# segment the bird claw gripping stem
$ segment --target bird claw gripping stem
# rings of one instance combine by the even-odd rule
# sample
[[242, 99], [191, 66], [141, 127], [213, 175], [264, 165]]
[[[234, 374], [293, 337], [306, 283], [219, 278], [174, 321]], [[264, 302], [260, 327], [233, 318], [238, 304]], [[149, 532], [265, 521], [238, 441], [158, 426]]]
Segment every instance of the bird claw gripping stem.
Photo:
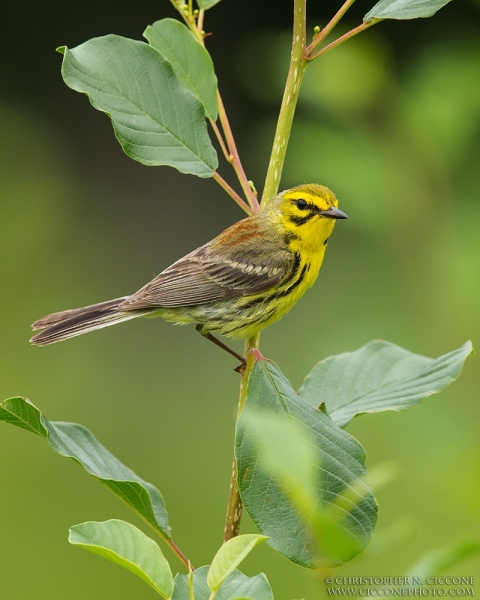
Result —
[[271, 362], [271, 360], [263, 356], [260, 351], [256, 348], [252, 348], [249, 350], [249, 354], [253, 355], [256, 361], [257, 360], [266, 361]]

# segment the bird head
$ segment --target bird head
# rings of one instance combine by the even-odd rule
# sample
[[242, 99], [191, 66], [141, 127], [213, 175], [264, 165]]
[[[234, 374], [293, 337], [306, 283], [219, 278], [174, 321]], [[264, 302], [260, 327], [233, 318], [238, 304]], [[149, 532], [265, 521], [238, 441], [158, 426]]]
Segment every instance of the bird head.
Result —
[[266, 208], [276, 212], [280, 227], [291, 235], [292, 239], [298, 239], [301, 245], [316, 246], [326, 243], [333, 229], [336, 219], [348, 219], [347, 215], [338, 209], [338, 201], [334, 194], [326, 187], [316, 184], [304, 184], [280, 193]]

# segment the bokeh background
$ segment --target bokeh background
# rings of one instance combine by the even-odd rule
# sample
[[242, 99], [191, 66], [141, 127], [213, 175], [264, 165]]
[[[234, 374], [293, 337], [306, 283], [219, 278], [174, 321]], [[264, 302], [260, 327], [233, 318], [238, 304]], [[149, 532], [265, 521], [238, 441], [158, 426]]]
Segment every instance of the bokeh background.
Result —
[[[27, 395], [52, 420], [81, 422], [126, 464], [163, 490], [176, 542], [198, 567], [209, 562], [221, 542], [230, 471], [238, 382], [232, 360], [188, 328], [177, 328], [160, 320], [131, 322], [42, 349], [29, 346], [29, 324], [44, 314], [108, 299], [134, 291], [173, 261], [211, 238], [243, 214], [213, 181], [181, 175], [168, 168], [147, 168], [125, 157], [115, 139], [108, 119], [62, 83], [57, 45], [74, 46], [94, 36], [115, 33], [139, 39], [147, 24], [175, 13], [167, 1], [85, 0], [72, 6], [58, 1], [34, 3], [22, 1], [3, 5], [0, 27], [0, 283], [0, 398]], [[374, 338], [384, 338], [419, 353], [437, 357], [469, 340], [480, 341], [480, 167], [480, 3], [466, 0], [449, 4], [430, 20], [382, 23], [317, 62], [307, 73], [281, 186], [316, 181], [333, 188], [350, 219], [337, 225], [318, 282], [284, 320], [262, 334], [262, 352], [275, 360], [297, 386], [316, 361], [330, 354], [355, 349]], [[457, 383], [412, 411], [361, 416], [348, 429], [366, 446], [369, 468], [387, 461], [397, 464], [398, 480], [378, 493], [380, 508], [377, 531], [370, 549], [342, 569], [342, 575], [400, 575], [423, 553], [465, 536], [479, 535], [480, 375], [477, 356], [471, 357]], [[54, 454], [42, 439], [0, 423], [0, 597], [7, 600], [155, 598], [156, 593], [125, 570], [67, 544], [67, 528], [82, 521], [124, 518], [144, 527], [115, 497], [71, 463]], [[290, 1], [265, 2], [224, 0], [208, 13], [205, 25], [220, 84], [247, 172], [261, 190], [289, 53]], [[243, 564], [245, 573], [266, 572], [279, 600], [317, 598], [315, 575], [287, 561], [264, 544]], [[310, 1], [310, 28], [325, 24], [341, 3]], [[359, 1], [348, 15], [347, 24], [356, 25], [374, 2]], [[450, 573], [480, 577], [479, 563], [471, 558]], [[254, 531], [254, 525], [245, 517], [242, 531]], [[174, 570], [182, 567], [165, 548]]]

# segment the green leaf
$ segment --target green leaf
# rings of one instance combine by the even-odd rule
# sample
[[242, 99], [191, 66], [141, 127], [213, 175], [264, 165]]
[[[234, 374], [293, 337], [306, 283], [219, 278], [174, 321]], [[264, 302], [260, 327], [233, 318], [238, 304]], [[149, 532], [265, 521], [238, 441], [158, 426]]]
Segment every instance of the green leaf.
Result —
[[[277, 366], [266, 361], [257, 361], [249, 377], [245, 407], [237, 424], [236, 441], [236, 458], [239, 472], [238, 483], [244, 505], [261, 532], [270, 538], [268, 543], [287, 558], [304, 566], [314, 567], [320, 564], [338, 565], [352, 557], [367, 545], [376, 521], [377, 505], [371, 489], [366, 480], [365, 453], [362, 447], [353, 437], [342, 430], [323, 412], [313, 407], [297, 394]], [[328, 510], [329, 518], [319, 520], [320, 537], [324, 535], [330, 539], [334, 537], [339, 523], [345, 532], [345, 536], [354, 540], [355, 548], [350, 543], [348, 553], [333, 556], [328, 552], [316, 549], [316, 542], [319, 532], [306, 524], [305, 514], [292, 499], [291, 490], [285, 484], [285, 479], [280, 483], [277, 470], [265, 467], [269, 462], [265, 455], [265, 448], [258, 442], [258, 430], [251, 424], [258, 414], [272, 418], [278, 416], [287, 418], [302, 431], [308, 430], [307, 442], [313, 446], [310, 461], [314, 462], [299, 476], [301, 481], [307, 481], [312, 472], [314, 481], [311, 492], [318, 515]], [[342, 539], [336, 549], [345, 547]], [[279, 462], [288, 460], [282, 453]], [[330, 515], [334, 515], [338, 523], [333, 523]]]
[[446, 546], [428, 553], [418, 560], [408, 571], [407, 575], [413, 577], [419, 577], [424, 581], [426, 577], [436, 575], [449, 568], [455, 566], [460, 562], [475, 555], [480, 554], [480, 538], [473, 539], [455, 540]]
[[223, 582], [236, 568], [256, 545], [269, 538], [265, 536], [256, 534], [245, 534], [232, 538], [223, 544], [215, 556], [213, 560], [208, 574], [207, 581], [210, 590], [216, 592], [220, 587]]
[[[253, 577], [248, 577], [239, 571], [235, 569], [224, 581], [215, 596], [215, 600], [232, 600], [245, 597], [254, 600], [273, 600], [273, 593], [265, 575], [261, 573]], [[207, 583], [207, 579], [210, 567], [204, 566], [197, 569], [193, 572], [194, 592], [195, 600], [209, 600], [211, 593]], [[188, 575], [183, 575], [179, 574], [175, 577], [174, 593], [171, 600], [190, 600], [188, 581]]]
[[119, 520], [111, 520], [104, 522], [88, 522], [72, 527], [69, 531], [69, 542], [101, 556], [127, 569], [142, 579], [152, 587], [165, 599], [171, 598], [173, 591], [173, 577], [168, 563], [157, 544], [136, 527], [126, 522]]
[[6, 400], [0, 404], [0, 420], [21, 427], [46, 438], [51, 447], [59, 454], [73, 459], [89, 473], [104, 484], [165, 537], [170, 540], [171, 532], [163, 498], [157, 488], [139, 477], [110, 453], [92, 434], [89, 430], [78, 424], [58, 422], [48, 422], [39, 409], [26, 399], [18, 397]]
[[128, 156], [146, 165], [168, 165], [177, 168], [180, 172], [193, 174], [202, 177], [211, 177], [218, 164], [217, 156], [208, 135], [203, 106], [199, 100], [179, 82], [170, 63], [156, 50], [145, 43], [114, 35], [92, 39], [71, 50], [65, 48], [62, 69], [62, 75], [66, 84], [74, 90], [87, 94], [93, 106], [111, 117], [116, 137]]
[[266, 411], [246, 412], [247, 424], [259, 447], [259, 457], [264, 467], [268, 468], [283, 485], [294, 503], [307, 517], [317, 509], [317, 500], [315, 488], [316, 472], [315, 462], [316, 458], [315, 440], [307, 428], [281, 414], [276, 415]]
[[248, 425], [258, 444], [260, 466], [266, 467], [270, 475], [280, 484], [305, 523], [313, 532], [316, 538], [316, 547], [320, 548], [325, 562], [337, 563], [337, 557], [344, 557], [344, 561], [362, 551], [362, 544], [347, 530], [342, 522], [344, 515], [339, 508], [350, 509], [353, 503], [358, 503], [371, 488], [367, 485], [356, 485], [354, 489], [346, 490], [342, 496], [338, 498], [332, 508], [318, 505], [316, 489], [317, 481], [315, 439], [307, 428], [298, 421], [294, 421], [285, 415], [257, 412], [247, 415]]
[[381, 0], [364, 16], [364, 22], [369, 22], [375, 19], [406, 19], [425, 18], [433, 15], [451, 0]]
[[311, 404], [318, 405], [325, 403], [329, 415], [336, 424], [343, 427], [356, 415], [390, 410], [400, 411], [413, 407], [432, 394], [440, 392], [459, 376], [465, 360], [473, 351], [471, 342], [466, 343], [458, 349], [434, 359], [412, 353], [394, 344], [384, 341], [372, 341], [356, 351], [330, 357], [318, 363], [306, 378], [300, 389], [300, 394]]
[[200, 9], [208, 10], [209, 9], [214, 6], [220, 2], [220, 0], [197, 0], [197, 4]]
[[214, 70], [213, 62], [208, 52], [195, 38], [189, 29], [176, 19], [166, 18], [156, 22], [147, 28], [143, 34], [151, 46], [160, 52], [171, 65], [180, 83], [198, 97], [204, 107], [206, 116], [215, 120], [217, 116], [217, 80]]

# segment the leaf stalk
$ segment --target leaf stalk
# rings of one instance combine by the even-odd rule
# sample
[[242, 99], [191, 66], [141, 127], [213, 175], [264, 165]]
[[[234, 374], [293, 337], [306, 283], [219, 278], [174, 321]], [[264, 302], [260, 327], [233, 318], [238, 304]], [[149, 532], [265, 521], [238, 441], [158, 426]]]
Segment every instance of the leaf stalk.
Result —
[[253, 214], [253, 212], [249, 205], [243, 200], [240, 196], [223, 178], [216, 170], [213, 175], [213, 179], [222, 187], [242, 209], [249, 215]]
[[362, 24], [351, 30], [333, 42], [329, 44], [317, 52], [310, 56], [307, 60], [311, 61], [326, 53], [359, 33], [380, 22], [383, 19], [375, 19], [369, 22], [363, 22]]
[[178, 547], [173, 541], [172, 539], [165, 539], [166, 543], [183, 564], [189, 569], [194, 570], [194, 569], [189, 560]]
[[346, 0], [346, 1], [335, 15], [325, 27], [325, 28], [315, 35], [313, 40], [311, 44], [306, 48], [305, 53], [305, 58], [308, 60], [318, 47], [326, 38], [338, 23], [344, 15], [354, 2], [356, 0]]
[[242, 165], [233, 135], [220, 92], [217, 89], [217, 100], [219, 117], [230, 154], [232, 158], [230, 161], [233, 167], [252, 210], [254, 213], [258, 211], [260, 207], [257, 198], [250, 185]]
[[209, 119], [212, 128], [216, 136], [225, 158], [227, 162], [231, 163], [233, 159], [232, 155], [229, 152], [227, 148], [221, 132], [216, 123], [213, 119]]

